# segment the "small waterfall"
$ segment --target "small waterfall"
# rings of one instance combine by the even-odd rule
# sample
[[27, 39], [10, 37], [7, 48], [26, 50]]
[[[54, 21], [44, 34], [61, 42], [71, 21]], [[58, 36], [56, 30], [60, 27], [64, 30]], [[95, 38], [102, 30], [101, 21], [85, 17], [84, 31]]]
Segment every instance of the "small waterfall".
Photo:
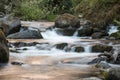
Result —
[[109, 35], [118, 31], [118, 26], [110, 25], [112, 26], [109, 26], [108, 35], [109, 33]]
[[91, 53], [92, 49], [91, 51], [92, 45], [87, 45], [85, 46], [84, 47], [85, 53]]
[[74, 37], [60, 35], [56, 33], [55, 29], [51, 30], [48, 30], [44, 32], [41, 32], [41, 36], [42, 35], [44, 39], [50, 40], [56, 42], [68, 42], [66, 43], [71, 42], [78, 40], [76, 39], [78, 38], [72, 38]]
[[79, 26], [81, 27], [77, 29], [73, 35], [74, 37], [78, 36], [78, 31], [84, 28], [82, 27], [84, 26]]
[[41, 32], [42, 35], [44, 39], [55, 39], [59, 36], [54, 29], [52, 30], [48, 30], [44, 32]]
[[75, 52], [75, 47], [72, 47], [70, 51], [71, 52]]
[[[92, 45], [87, 44], [89, 45], [85, 45], [81, 46], [84, 48], [84, 53], [91, 53], [92, 52], [91, 47], [92, 49]], [[71, 52], [75, 52], [75, 47], [72, 47], [70, 51]]]

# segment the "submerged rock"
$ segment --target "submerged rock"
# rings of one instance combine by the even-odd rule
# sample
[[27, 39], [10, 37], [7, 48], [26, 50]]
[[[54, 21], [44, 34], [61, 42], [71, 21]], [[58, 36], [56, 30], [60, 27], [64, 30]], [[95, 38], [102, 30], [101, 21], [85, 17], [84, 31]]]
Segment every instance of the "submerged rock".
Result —
[[111, 51], [113, 47], [111, 46], [104, 45], [100, 44], [97, 44], [92, 47], [92, 52], [106, 52], [104, 51], [110, 52]]
[[9, 60], [9, 49], [7, 43], [8, 43], [6, 39], [4, 34], [0, 28], [0, 63], [7, 63]]
[[56, 44], [56, 48], [62, 50], [64, 50], [66, 46], [67, 48], [68, 44], [66, 43], [59, 43], [61, 44]]
[[[16, 47], [20, 47], [31, 46], [35, 46], [35, 45], [40, 43], [35, 42], [30, 43], [20, 42], [16, 42], [14, 43], [10, 43], [8, 44], [13, 46]], [[11, 47], [12, 46], [10, 46], [10, 47]]]
[[79, 28], [80, 26], [80, 20], [76, 17], [73, 15], [66, 13], [61, 15], [56, 19], [55, 23], [55, 27], [60, 28], [66, 28], [70, 27], [75, 28]]
[[25, 63], [19, 62], [11, 62], [12, 65], [16, 65], [20, 66], [24, 64]]
[[75, 46], [77, 47], [73, 47], [75, 48], [75, 52], [84, 52], [84, 48], [80, 46]]
[[9, 35], [9, 36], [6, 37], [9, 39], [42, 39], [43, 38], [40, 32], [35, 30], [27, 30], [23, 31]]

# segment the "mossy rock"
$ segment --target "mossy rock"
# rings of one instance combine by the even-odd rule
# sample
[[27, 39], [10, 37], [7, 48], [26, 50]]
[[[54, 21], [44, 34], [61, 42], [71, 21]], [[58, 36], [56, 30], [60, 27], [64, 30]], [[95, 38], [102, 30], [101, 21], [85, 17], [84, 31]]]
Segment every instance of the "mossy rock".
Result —
[[68, 46], [68, 43], [59, 43], [61, 44], [56, 44], [56, 48], [62, 50], [67, 46]]
[[114, 68], [110, 68], [109, 71], [103, 71], [101, 72], [103, 77], [106, 79], [104, 80], [120, 80], [120, 75], [119, 77], [120, 73], [119, 71], [120, 71], [119, 67], [117, 68], [118, 67]]
[[120, 31], [119, 31], [115, 33], [113, 33], [109, 36], [111, 37], [114, 37], [116, 39], [120, 39]]
[[107, 51], [107, 52], [111, 51], [113, 47], [111, 46], [104, 45], [100, 44], [97, 44], [92, 47], [92, 52], [103, 52]]
[[77, 47], [73, 47], [75, 48], [75, 52], [84, 52], [84, 48], [80, 46], [75, 46]]

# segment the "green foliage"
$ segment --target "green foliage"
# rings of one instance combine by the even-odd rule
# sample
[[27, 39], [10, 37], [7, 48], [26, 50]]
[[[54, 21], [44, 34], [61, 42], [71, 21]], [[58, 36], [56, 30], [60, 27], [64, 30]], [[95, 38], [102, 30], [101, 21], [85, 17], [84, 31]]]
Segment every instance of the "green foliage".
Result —
[[119, 21], [115, 19], [114, 21], [116, 24], [120, 26], [120, 21]]
[[4, 4], [2, 0], [0, 0], [0, 12], [4, 12]]
[[116, 39], [120, 39], [120, 31], [119, 31], [115, 33], [113, 33], [109, 36], [111, 37], [114, 37]]
[[55, 21], [55, 20], [57, 16], [58, 15], [50, 14], [46, 16], [46, 19], [49, 21]]
[[[79, 14], [83, 13], [85, 16], [87, 12], [89, 14], [93, 11], [91, 10], [96, 10], [96, 11], [100, 9], [101, 8], [105, 9], [109, 9], [109, 5], [110, 7], [111, 3], [114, 3], [119, 0], [0, 0], [0, 11], [10, 13], [15, 13], [15, 16], [21, 17], [22, 19], [27, 20], [38, 20], [47, 18], [49, 20], [54, 20], [54, 17], [57, 15], [65, 13]], [[3, 10], [6, 9], [6, 11]], [[7, 6], [6, 8], [4, 7]], [[5, 2], [6, 1], [8, 2]]]
[[[55, 16], [63, 13], [67, 13], [65, 12], [70, 13], [72, 13], [72, 0], [18, 0], [17, 2], [14, 0], [11, 1], [11, 2], [13, 6], [12, 11], [14, 14], [15, 12], [15, 15], [20, 17], [25, 20], [38, 20], [46, 18], [49, 20], [53, 20]], [[19, 4], [14, 4], [17, 3]]]
[[109, 76], [109, 73], [105, 71], [102, 71], [101, 73], [106, 80]]

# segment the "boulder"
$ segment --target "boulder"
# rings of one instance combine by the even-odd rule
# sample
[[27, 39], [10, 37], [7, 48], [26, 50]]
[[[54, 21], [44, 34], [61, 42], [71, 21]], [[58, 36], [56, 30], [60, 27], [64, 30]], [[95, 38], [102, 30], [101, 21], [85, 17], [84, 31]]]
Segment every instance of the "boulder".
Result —
[[96, 39], [102, 38], [109, 35], [108, 34], [106, 31], [102, 31], [100, 32], [96, 32], [92, 34], [92, 38], [95, 39]]
[[100, 68], [107, 69], [111, 67], [112, 66], [108, 65], [110, 64], [105, 61], [101, 61], [98, 65]]
[[8, 39], [42, 39], [43, 38], [40, 32], [35, 30], [27, 30], [19, 32], [18, 32], [7, 36]]
[[82, 37], [87, 36], [91, 36], [93, 33], [93, 28], [91, 27], [83, 27], [82, 29], [78, 30], [78, 36]]
[[113, 67], [108, 70], [106, 71], [108, 72], [104, 72], [104, 74], [105, 80], [120, 80], [120, 67], [115, 67], [113, 68]]
[[6, 19], [2, 18], [4, 19], [0, 21], [0, 26], [3, 30], [6, 36], [10, 34], [12, 34], [20, 31], [21, 25], [21, 21], [20, 20], [16, 18], [12, 19], [8, 19], [4, 18]]
[[56, 48], [62, 50], [64, 50], [66, 46], [67, 48], [68, 44], [66, 43], [59, 43], [61, 44], [56, 44]]
[[0, 63], [7, 63], [9, 60], [9, 49], [7, 44], [8, 42], [5, 37], [5, 35], [1, 29], [0, 30]]
[[99, 57], [94, 59], [91, 61], [87, 63], [89, 64], [93, 64], [100, 63], [102, 61], [106, 61], [107, 59], [107, 57]]
[[120, 31], [113, 33], [109, 36], [112, 37], [115, 39], [118, 39], [119, 41], [120, 37]]
[[75, 48], [75, 52], [84, 52], [84, 48], [80, 46], [75, 46], [77, 47], [73, 47]]
[[113, 47], [111, 46], [109, 46], [101, 44], [97, 44], [92, 47], [92, 52], [106, 52], [104, 51], [109, 52], [111, 51]]
[[105, 52], [101, 54], [99, 54], [97, 58], [93, 59], [90, 63], [89, 61], [89, 64], [100, 63], [101, 61], [105, 61], [109, 63], [116, 64], [120, 64], [120, 50], [115, 50], [113, 49], [109, 52]]
[[57, 18], [55, 22], [55, 27], [60, 28], [66, 28], [70, 27], [75, 28], [79, 28], [80, 26], [80, 20], [78, 18], [73, 15], [66, 13], [64, 14], [63, 14], [57, 17]]
[[66, 36], [73, 36], [74, 32], [75, 34], [76, 29], [61, 29], [59, 28], [55, 30], [57, 33], [58, 34]]

